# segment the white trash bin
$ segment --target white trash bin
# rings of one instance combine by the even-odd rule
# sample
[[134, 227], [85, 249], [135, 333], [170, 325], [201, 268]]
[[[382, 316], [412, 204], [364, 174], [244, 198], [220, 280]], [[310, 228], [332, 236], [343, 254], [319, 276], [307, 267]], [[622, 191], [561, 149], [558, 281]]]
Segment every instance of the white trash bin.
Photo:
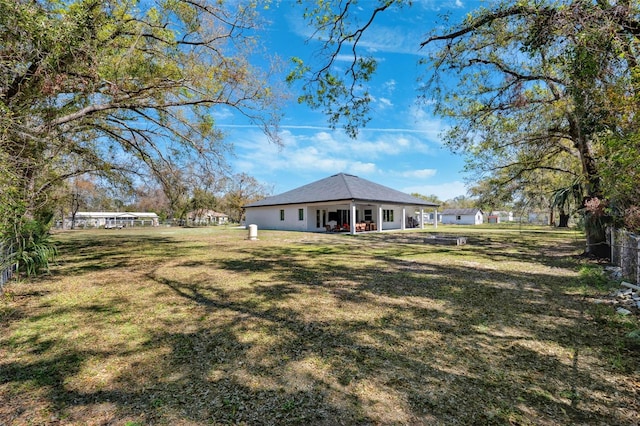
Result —
[[258, 226], [254, 224], [250, 224], [248, 228], [249, 230], [248, 239], [251, 240], [257, 240], [258, 234]]

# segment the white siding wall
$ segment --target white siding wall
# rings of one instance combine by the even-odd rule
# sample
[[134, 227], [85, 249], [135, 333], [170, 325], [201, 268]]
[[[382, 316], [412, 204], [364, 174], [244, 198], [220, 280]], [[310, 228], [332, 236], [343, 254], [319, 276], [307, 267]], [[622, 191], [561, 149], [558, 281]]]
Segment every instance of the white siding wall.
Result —
[[479, 211], [476, 215], [460, 215], [460, 220], [457, 219], [458, 215], [442, 215], [442, 224], [458, 224], [469, 225], [482, 224], [483, 219], [482, 215]]
[[475, 216], [475, 224], [478, 225], [482, 224], [483, 222], [483, 214], [481, 212], [477, 212]]
[[[259, 229], [286, 230], [306, 231], [308, 222], [311, 218], [309, 218], [308, 209], [303, 205], [289, 205], [291, 206], [259, 207], [255, 207], [247, 209], [245, 215], [247, 225], [256, 224]], [[299, 220], [299, 213], [298, 211], [301, 207], [304, 212], [304, 220]], [[281, 220], [280, 211], [284, 209], [284, 220]]]

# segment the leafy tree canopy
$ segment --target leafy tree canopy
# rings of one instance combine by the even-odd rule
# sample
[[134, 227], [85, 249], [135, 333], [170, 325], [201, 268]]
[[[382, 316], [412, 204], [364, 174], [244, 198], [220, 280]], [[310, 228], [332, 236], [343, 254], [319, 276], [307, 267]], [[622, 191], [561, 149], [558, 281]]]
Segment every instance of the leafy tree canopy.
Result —
[[0, 0], [0, 166], [7, 181], [0, 191], [0, 205], [13, 213], [3, 216], [2, 235], [14, 235], [22, 220], [36, 219], [51, 208], [51, 190], [70, 177], [91, 173], [111, 179], [153, 174], [165, 189], [172, 187], [172, 171], [187, 165], [202, 175], [225, 166], [224, 159], [229, 149], [212, 115], [216, 108], [225, 107], [244, 115], [277, 142], [278, 94], [265, 71], [253, 68], [248, 59], [259, 47], [255, 35], [260, 23], [253, 3], [200, 0]]
[[[602, 209], [589, 210], [590, 200], [607, 200], [614, 195], [615, 180], [605, 179], [611, 153], [621, 146], [629, 147], [629, 139], [638, 133], [636, 114], [639, 68], [640, 5], [636, 2], [599, 0], [547, 1], [522, 0], [517, 2], [496, 2], [469, 14], [459, 22], [437, 26], [430, 36], [417, 41], [429, 57], [424, 60], [425, 80], [419, 97], [435, 105], [434, 111], [448, 120], [452, 127], [442, 136], [450, 148], [467, 156], [469, 169], [484, 177], [491, 176], [498, 184], [519, 183], [542, 171], [560, 175], [565, 183], [578, 179], [582, 184], [588, 253], [606, 254]], [[324, 39], [324, 62], [315, 68], [300, 63], [292, 78], [306, 78], [310, 84], [301, 100], [325, 109], [332, 124], [343, 123], [352, 136], [365, 123], [368, 112], [367, 82], [375, 70], [375, 59], [359, 55], [358, 41], [378, 14], [395, 7], [408, 7], [411, 2], [399, 0], [367, 3], [366, 7], [354, 0], [337, 3], [318, 1], [307, 16]], [[332, 65], [340, 52], [348, 52], [353, 59], [347, 74], [338, 74]]]

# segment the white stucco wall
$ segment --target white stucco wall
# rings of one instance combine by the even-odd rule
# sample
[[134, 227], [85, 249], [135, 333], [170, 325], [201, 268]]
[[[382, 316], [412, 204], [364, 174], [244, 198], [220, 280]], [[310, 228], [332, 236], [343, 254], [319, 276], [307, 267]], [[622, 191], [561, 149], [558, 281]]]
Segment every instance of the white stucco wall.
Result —
[[474, 225], [478, 225], [483, 223], [483, 216], [481, 212], [478, 212], [474, 215], [460, 215], [460, 220], [457, 219], [458, 215], [452, 215], [446, 214], [442, 215], [442, 224], [451, 224]]
[[[308, 212], [306, 206], [302, 205], [289, 205], [291, 206], [261, 207], [255, 207], [246, 209], [245, 216], [247, 225], [256, 224], [259, 229], [284, 230], [289, 230], [306, 231], [309, 218]], [[304, 219], [299, 221], [298, 209], [303, 208]], [[284, 209], [284, 220], [281, 220], [280, 211]]]
[[[390, 229], [400, 229], [402, 225], [403, 213], [402, 207], [397, 206], [383, 205], [381, 207], [382, 213], [378, 222], [381, 223], [381, 230]], [[384, 221], [384, 210], [393, 210], [393, 221]], [[380, 224], [378, 228], [380, 230]], [[411, 210], [411, 215], [413, 212]]]

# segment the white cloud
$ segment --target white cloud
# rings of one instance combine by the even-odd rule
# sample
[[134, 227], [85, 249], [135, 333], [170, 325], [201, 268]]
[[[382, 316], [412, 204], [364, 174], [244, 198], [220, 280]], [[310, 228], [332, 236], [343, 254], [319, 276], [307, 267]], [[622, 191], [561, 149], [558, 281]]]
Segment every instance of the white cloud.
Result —
[[436, 175], [437, 171], [437, 169], [420, 169], [422, 170], [418, 170], [406, 171], [401, 173], [401, 176], [407, 178], [424, 179], [432, 177]]
[[307, 170], [312, 169], [318, 171], [330, 172], [343, 169], [349, 166], [349, 161], [343, 158], [337, 158], [330, 155], [313, 147], [306, 147], [296, 150], [287, 150], [286, 155], [281, 156], [278, 162], [281, 167], [285, 167], [291, 170]]
[[392, 101], [389, 99], [381, 97], [378, 100], [379, 103], [383, 109], [385, 108], [392, 107], [393, 105]]
[[[282, 151], [290, 154], [306, 146], [311, 146], [318, 151], [318, 154], [333, 155], [343, 158], [363, 158], [368, 160], [382, 155], [386, 157], [407, 153], [419, 153], [428, 154], [432, 152], [432, 148], [420, 135], [425, 130], [402, 128], [395, 129], [375, 128], [366, 128], [362, 129], [357, 139], [352, 139], [340, 130], [331, 131], [325, 128], [301, 125], [303, 126], [283, 126], [280, 133], [283, 143]], [[231, 135], [233, 143], [240, 148], [256, 152], [261, 156], [277, 151], [277, 147], [267, 141], [265, 136], [254, 127], [249, 130], [243, 130], [241, 136]]]
[[350, 63], [354, 61], [355, 59], [353, 55], [341, 54], [340, 55], [336, 55], [334, 59], [335, 62], [345, 62]]
[[419, 134], [405, 133], [402, 129], [394, 131], [387, 129], [363, 131], [355, 141], [340, 131], [331, 131], [311, 126], [298, 126], [294, 128], [289, 128], [281, 130], [282, 148], [269, 142], [266, 136], [255, 128], [245, 128], [237, 129], [230, 133], [230, 141], [236, 146], [236, 155], [230, 162], [235, 172], [246, 172], [261, 181], [271, 182], [278, 181], [282, 188], [287, 190], [305, 183], [297, 180], [283, 180], [282, 176], [298, 176], [309, 181], [340, 172], [350, 173], [372, 180], [408, 193], [416, 192], [426, 195], [435, 194], [444, 200], [467, 193], [463, 183], [433, 184], [433, 179], [439, 172], [434, 168], [419, 168], [411, 169], [411, 164], [417, 156], [429, 157], [433, 155], [433, 146]]
[[[462, 0], [413, 0], [413, 5], [400, 8], [391, 8], [378, 16], [358, 41], [359, 48], [380, 56], [384, 53], [401, 53], [422, 56], [426, 56], [426, 49], [420, 49], [420, 44], [425, 38], [425, 34], [433, 24], [435, 15], [441, 11], [459, 13], [467, 7]], [[300, 10], [287, 13], [289, 29], [304, 40], [321, 40], [320, 34], [316, 33], [314, 28], [307, 20], [301, 19]], [[359, 18], [368, 20], [373, 9], [370, 5], [366, 7], [357, 7]], [[341, 55], [335, 59], [341, 61], [353, 59], [347, 59], [348, 55]]]
[[214, 108], [211, 113], [215, 120], [221, 121], [227, 119], [231, 118], [235, 115], [234, 114], [229, 108], [225, 107], [222, 107], [218, 108]]
[[388, 93], [391, 94], [395, 91], [397, 83], [394, 79], [392, 79], [387, 81], [383, 84], [383, 86], [384, 90]]
[[355, 175], [370, 175], [375, 174], [379, 171], [375, 163], [370, 163], [354, 162], [348, 166], [348, 172]]
[[446, 182], [438, 184], [423, 185], [407, 186], [400, 190], [406, 193], [418, 193], [424, 195], [435, 195], [443, 201], [449, 200], [461, 195], [467, 195], [467, 187], [462, 181], [453, 181], [451, 182]]
[[463, 8], [466, 6], [462, 0], [414, 0], [415, 3], [423, 8], [428, 11], [439, 11], [444, 9], [459, 8]]
[[374, 157], [381, 151], [392, 148], [382, 141], [369, 143], [365, 142], [353, 141], [341, 133], [337, 132], [333, 133], [321, 131], [307, 135], [295, 135], [286, 129], [281, 134], [283, 144], [281, 148], [268, 142], [267, 138], [258, 131], [254, 131], [244, 132], [241, 137], [236, 136], [232, 139], [237, 149], [237, 158], [233, 163], [235, 169], [252, 174], [267, 174], [280, 172], [285, 170], [291, 172], [305, 172], [312, 169], [316, 172], [333, 173], [343, 171], [348, 171], [355, 174], [362, 173], [369, 174], [377, 172], [377, 165], [369, 160]]
[[[374, 21], [374, 25], [367, 29], [363, 36], [358, 43], [359, 47], [366, 50], [371, 53], [389, 52], [392, 53], [405, 53], [423, 56], [424, 54], [419, 48], [419, 43], [424, 37], [424, 31], [422, 27], [417, 27], [409, 29], [401, 23], [394, 26], [384, 25], [377, 21]], [[293, 13], [288, 16], [289, 27], [291, 31], [306, 40], [310, 40], [314, 37], [318, 38], [313, 29], [305, 20], [301, 19], [299, 14]], [[352, 61], [353, 57], [349, 55], [340, 55], [335, 58], [338, 61]]]
[[407, 116], [408, 116], [408, 120], [406, 124], [414, 130], [424, 134], [431, 141], [440, 144], [442, 143], [442, 134], [446, 129], [446, 127], [440, 119], [435, 118], [426, 110], [416, 105], [412, 105], [409, 109]]

